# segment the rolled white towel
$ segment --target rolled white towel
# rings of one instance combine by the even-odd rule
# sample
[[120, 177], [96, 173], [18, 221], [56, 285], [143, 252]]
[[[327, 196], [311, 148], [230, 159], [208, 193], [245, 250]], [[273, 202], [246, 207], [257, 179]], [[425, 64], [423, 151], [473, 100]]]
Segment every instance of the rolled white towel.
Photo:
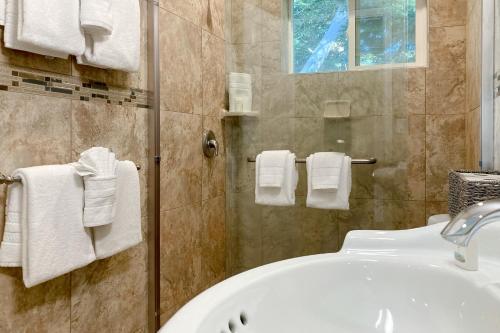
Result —
[[107, 35], [111, 34], [113, 30], [113, 18], [111, 6], [111, 0], [81, 0], [80, 23], [85, 32], [86, 33], [92, 36]]
[[82, 153], [78, 162], [72, 164], [75, 168], [80, 176], [84, 177], [85, 191], [85, 202], [83, 220], [84, 227], [95, 227], [112, 223], [116, 212], [115, 208], [116, 196], [116, 181], [117, 183], [116, 171], [117, 161], [114, 154], [108, 148], [98, 147], [94, 147]]

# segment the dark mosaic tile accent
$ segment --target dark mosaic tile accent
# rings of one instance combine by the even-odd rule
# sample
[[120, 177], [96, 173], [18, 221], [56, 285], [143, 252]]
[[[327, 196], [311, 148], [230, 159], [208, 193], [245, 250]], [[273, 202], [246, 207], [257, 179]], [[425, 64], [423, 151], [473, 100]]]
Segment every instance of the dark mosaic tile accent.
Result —
[[68, 94], [73, 94], [73, 91], [69, 89], [58, 88], [56, 87], [52, 87], [49, 89], [53, 92]]
[[49, 73], [36, 70], [20, 69], [13, 66], [0, 66], [0, 90], [39, 95], [53, 96], [84, 101], [105, 102], [109, 104], [119, 105], [142, 108], [150, 108], [148, 102], [152, 96], [150, 92], [146, 90], [135, 88], [124, 88], [109, 86], [104, 82], [95, 81], [82, 79], [78, 77]]
[[45, 86], [47, 86], [47, 82], [40, 80], [35, 79], [23, 78], [22, 81], [23, 82], [27, 83], [40, 85]]

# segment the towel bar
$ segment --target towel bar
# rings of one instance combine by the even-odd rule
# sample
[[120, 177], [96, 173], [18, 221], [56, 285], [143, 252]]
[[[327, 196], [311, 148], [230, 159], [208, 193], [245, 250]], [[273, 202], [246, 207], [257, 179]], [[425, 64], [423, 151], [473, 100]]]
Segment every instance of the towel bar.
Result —
[[[17, 177], [6, 176], [0, 172], [0, 185], [2, 184], [9, 185], [17, 182], [21, 182], [21, 179]], [[137, 170], [141, 170], [141, 166], [137, 164], [136, 163]]]
[[[371, 164], [375, 164], [377, 163], [377, 159], [375, 158], [370, 158], [368, 159], [352, 159], [352, 164], [361, 165], [366, 164], [364, 165]], [[306, 159], [296, 159], [296, 163], [298, 163], [302, 164], [306, 163]], [[247, 160], [247, 162], [252, 163], [256, 162], [256, 158], [252, 158], [248, 157]]]

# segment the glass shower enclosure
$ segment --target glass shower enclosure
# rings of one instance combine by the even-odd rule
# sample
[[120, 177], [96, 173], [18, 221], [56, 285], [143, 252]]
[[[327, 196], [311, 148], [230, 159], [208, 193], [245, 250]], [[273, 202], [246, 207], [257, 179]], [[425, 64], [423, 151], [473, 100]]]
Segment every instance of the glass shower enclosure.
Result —
[[[227, 273], [231, 275], [268, 263], [299, 256], [338, 251], [347, 232], [356, 229], [403, 229], [425, 225], [425, 97], [426, 35], [419, 32], [418, 24], [426, 24], [427, 17], [420, 1], [410, 0], [375, 1], [371, 0], [226, 0], [226, 47], [227, 71], [252, 74], [253, 114], [225, 118], [227, 169], [226, 175]], [[352, 192], [349, 211], [320, 210], [306, 207], [307, 179], [305, 164], [298, 164], [299, 178], [295, 205], [287, 207], [260, 206], [255, 204], [255, 156], [265, 150], [289, 149], [302, 159], [315, 152], [330, 151], [344, 152], [354, 158], [364, 159], [377, 158], [377, 164], [352, 165]]]

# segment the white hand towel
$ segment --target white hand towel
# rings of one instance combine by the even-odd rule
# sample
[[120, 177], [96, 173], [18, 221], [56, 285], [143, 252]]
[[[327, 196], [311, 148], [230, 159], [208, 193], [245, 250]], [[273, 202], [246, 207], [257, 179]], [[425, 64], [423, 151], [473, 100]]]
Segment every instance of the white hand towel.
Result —
[[108, 225], [93, 228], [94, 244], [96, 255], [98, 259], [104, 259], [138, 244], [142, 241], [141, 220], [140, 195], [140, 185], [138, 172], [135, 163], [128, 161], [119, 161], [117, 165], [117, 185], [116, 214], [113, 223]]
[[313, 159], [311, 156], [306, 159], [308, 179], [307, 207], [313, 208], [347, 210], [349, 209], [349, 198], [352, 185], [351, 162], [351, 158], [347, 156], [344, 157], [338, 190], [325, 189], [313, 190], [312, 187], [312, 165]]
[[53, 165], [19, 169], [13, 175], [21, 177], [23, 185], [22, 214], [21, 222], [22, 228], [22, 262], [24, 283], [28, 288], [52, 279], [89, 264], [95, 260], [95, 255], [90, 234], [84, 228], [82, 222], [84, 192], [82, 179], [71, 165]]
[[0, 247], [0, 267], [22, 267], [22, 254], [21, 250], [22, 248], [21, 225], [22, 201], [22, 184], [18, 183], [14, 183], [8, 187], [7, 200], [7, 205], [3, 240]]
[[5, 21], [6, 7], [6, 0], [0, 0], [0, 25], [5, 25]]
[[115, 215], [116, 183], [117, 182], [116, 171], [117, 161], [114, 154], [108, 148], [98, 147], [94, 147], [80, 154], [79, 162], [72, 164], [75, 168], [80, 176], [84, 177], [85, 193], [85, 203], [83, 217], [83, 223], [85, 227], [91, 227], [100, 226], [112, 223]]
[[280, 151], [265, 151], [261, 154], [259, 166], [259, 176], [258, 183], [259, 187], [270, 187], [281, 188], [284, 180], [287, 161], [290, 151], [286, 150]]
[[140, 58], [140, 8], [138, 0], [113, 0], [111, 5], [113, 18], [113, 30], [110, 36], [91, 36], [87, 34], [86, 39], [86, 49], [84, 54], [76, 59], [78, 63], [102, 68], [121, 70], [129, 72], [137, 72], [139, 68]]
[[83, 54], [85, 50], [85, 37], [82, 29], [80, 25], [80, 0], [20, 0], [19, 5], [18, 28], [18, 39], [21, 41], [37, 47], [57, 52], [79, 56]]
[[262, 158], [263, 154], [258, 154], [256, 162], [256, 174], [255, 197], [255, 203], [262, 205], [285, 206], [290, 206], [295, 204], [295, 192], [298, 181], [298, 173], [295, 162], [296, 158], [295, 154], [289, 152], [287, 156], [283, 182], [281, 187], [261, 187], [259, 183]]
[[5, 20], [4, 39], [5, 46], [9, 48], [29, 52], [43, 55], [53, 57], [61, 58], [65, 59], [69, 56], [67, 52], [59, 52], [52, 50], [36, 46], [30, 43], [23, 42], [18, 39], [18, 30], [19, 2], [20, 0], [6, 0]]
[[312, 190], [326, 189], [330, 189], [334, 190], [338, 189], [340, 177], [345, 155], [344, 153], [326, 152], [321, 153], [316, 153], [312, 155]]
[[113, 29], [113, 19], [111, 5], [111, 0], [81, 0], [80, 22], [82, 27], [86, 33], [92, 36], [99, 35], [108, 35], [112, 33]]

